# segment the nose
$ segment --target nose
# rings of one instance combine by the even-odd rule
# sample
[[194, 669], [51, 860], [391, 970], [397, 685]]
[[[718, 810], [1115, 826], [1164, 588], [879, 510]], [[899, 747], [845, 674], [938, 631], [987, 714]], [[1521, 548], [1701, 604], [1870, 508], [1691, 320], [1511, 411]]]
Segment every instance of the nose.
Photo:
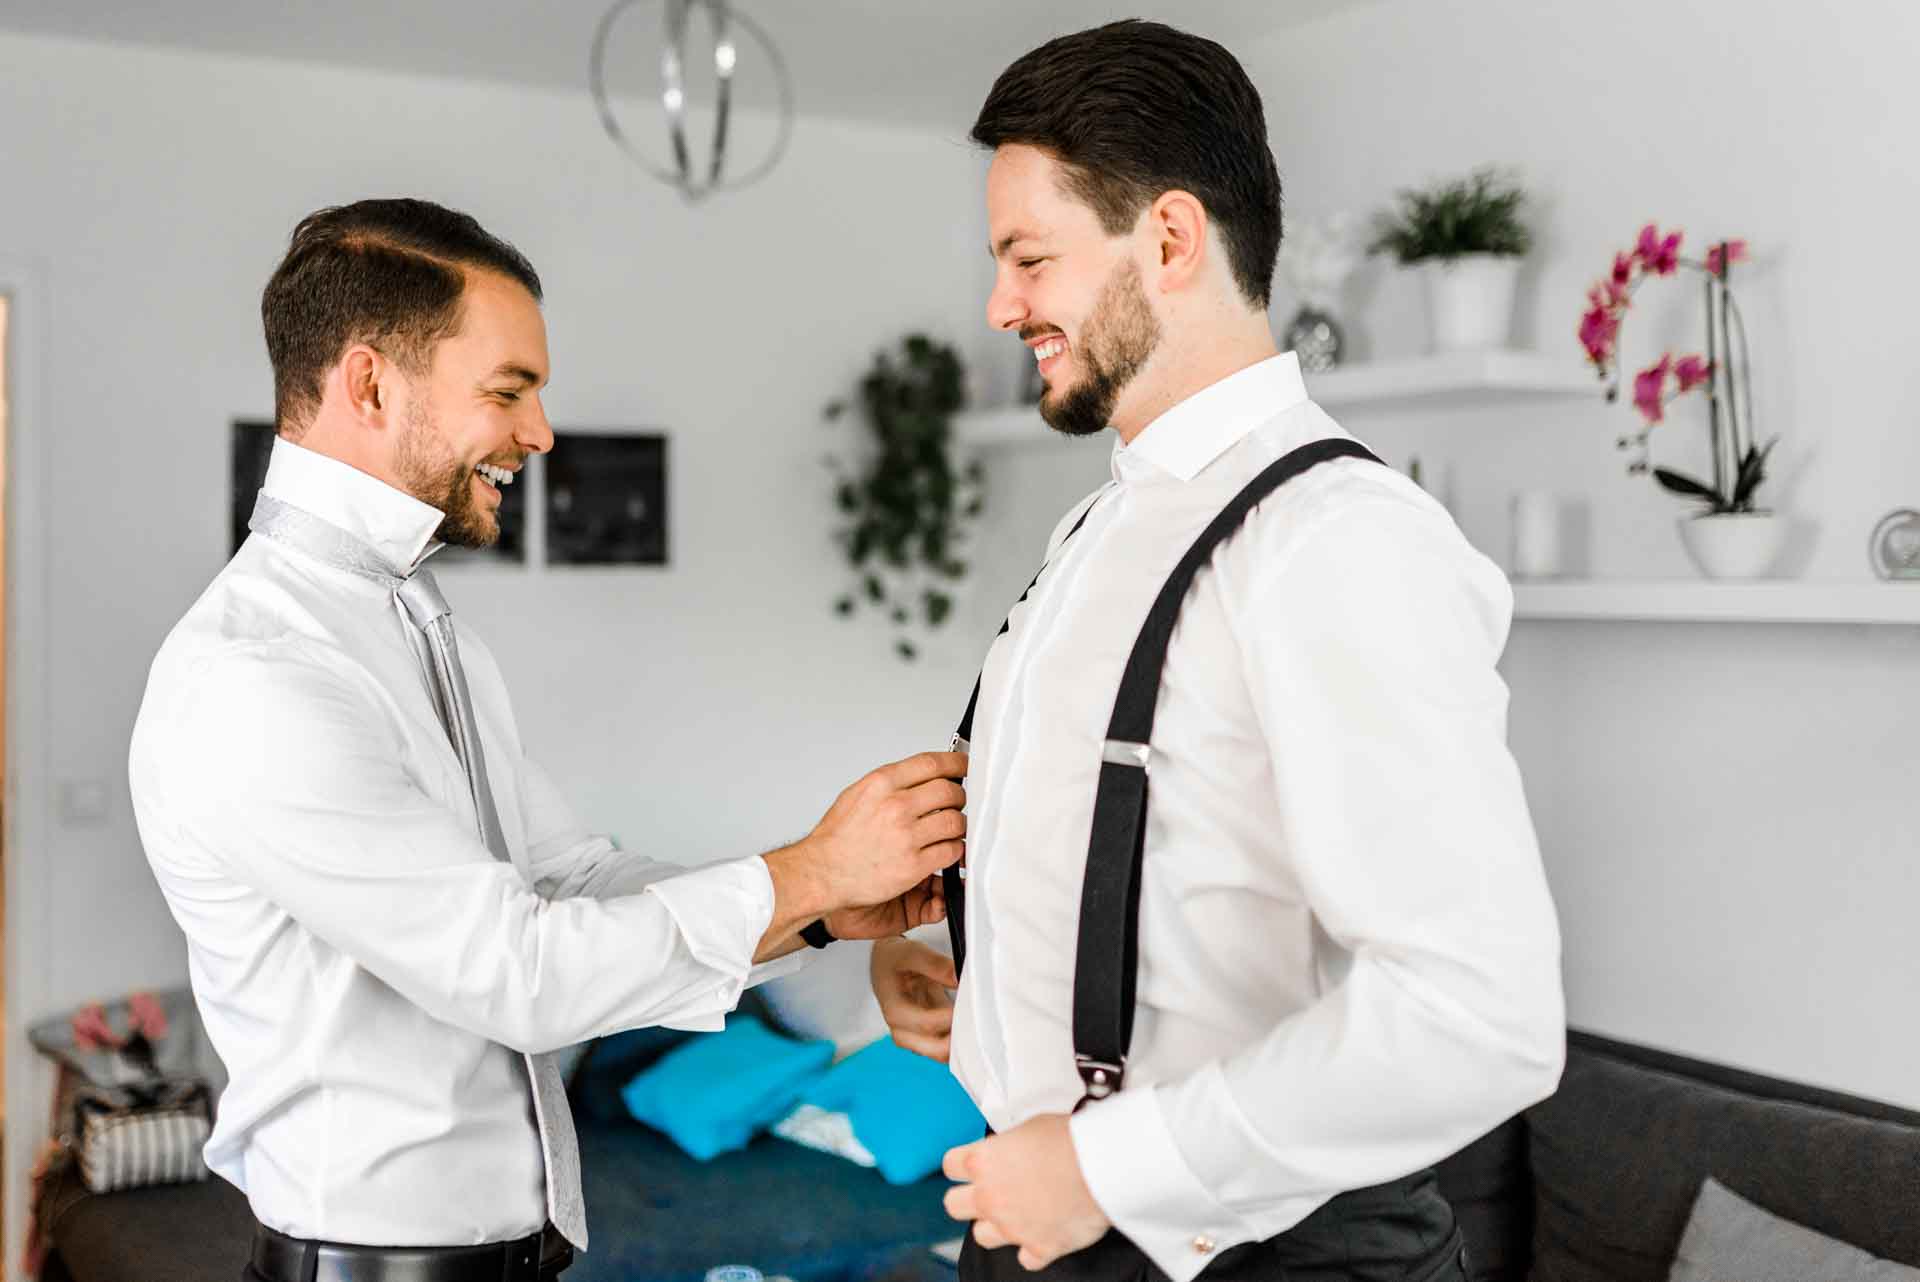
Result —
[[530, 453], [544, 454], [550, 451], [554, 442], [554, 436], [540, 397], [536, 394], [531, 397], [532, 412], [515, 432], [515, 441]]
[[1029, 315], [1029, 311], [1015, 283], [1010, 283], [1006, 271], [996, 272], [995, 284], [987, 302], [987, 319], [990, 327], [999, 330], [1013, 330], [1022, 325]]

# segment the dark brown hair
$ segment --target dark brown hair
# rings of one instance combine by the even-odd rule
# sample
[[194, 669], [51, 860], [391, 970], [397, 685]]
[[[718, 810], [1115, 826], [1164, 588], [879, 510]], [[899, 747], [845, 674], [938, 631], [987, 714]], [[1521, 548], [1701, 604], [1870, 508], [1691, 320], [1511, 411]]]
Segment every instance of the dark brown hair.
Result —
[[1124, 20], [1054, 39], [1016, 60], [995, 82], [970, 133], [975, 142], [988, 148], [1021, 143], [1046, 149], [1066, 166], [1068, 191], [1094, 210], [1108, 234], [1118, 235], [1132, 228], [1141, 211], [1167, 190], [1186, 190], [1198, 199], [1222, 234], [1233, 276], [1249, 303], [1266, 307], [1282, 232], [1281, 183], [1268, 143], [1263, 103], [1238, 61], [1219, 44], [1148, 20]]
[[277, 430], [297, 438], [319, 406], [325, 374], [350, 344], [366, 342], [413, 374], [429, 367], [434, 345], [459, 331], [466, 267], [492, 270], [519, 282], [538, 300], [543, 296], [538, 275], [520, 251], [484, 230], [472, 217], [420, 199], [373, 199], [315, 211], [297, 224], [286, 254], [264, 289], [261, 307], [267, 347], [274, 374]]

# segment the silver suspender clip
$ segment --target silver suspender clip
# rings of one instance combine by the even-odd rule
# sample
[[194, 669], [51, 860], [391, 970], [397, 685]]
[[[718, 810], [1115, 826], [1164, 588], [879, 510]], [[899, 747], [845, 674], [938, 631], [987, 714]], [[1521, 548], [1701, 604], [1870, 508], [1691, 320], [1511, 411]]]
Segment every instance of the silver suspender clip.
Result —
[[1084, 1054], [1076, 1053], [1075, 1062], [1085, 1088], [1085, 1100], [1096, 1101], [1109, 1097], [1121, 1088], [1124, 1078], [1124, 1064], [1100, 1060]]
[[1152, 750], [1149, 744], [1109, 739], [1103, 741], [1101, 758], [1103, 762], [1138, 767], [1144, 771], [1150, 769]]
[[[950, 752], [970, 753], [970, 742], [956, 733], [950, 740]], [[957, 876], [964, 881], [968, 875], [964, 855], [962, 859], [955, 867]]]

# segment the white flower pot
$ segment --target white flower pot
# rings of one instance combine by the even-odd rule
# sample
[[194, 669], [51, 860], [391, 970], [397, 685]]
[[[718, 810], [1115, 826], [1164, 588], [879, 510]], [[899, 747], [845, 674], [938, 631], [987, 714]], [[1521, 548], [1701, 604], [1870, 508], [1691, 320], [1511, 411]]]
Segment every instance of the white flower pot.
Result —
[[1704, 576], [1717, 579], [1763, 579], [1778, 558], [1790, 524], [1772, 512], [1710, 514], [1679, 518], [1678, 524], [1686, 551]]
[[1436, 352], [1506, 348], [1510, 341], [1520, 257], [1507, 255], [1473, 254], [1451, 259], [1426, 259], [1416, 265], [1426, 282], [1432, 350]]

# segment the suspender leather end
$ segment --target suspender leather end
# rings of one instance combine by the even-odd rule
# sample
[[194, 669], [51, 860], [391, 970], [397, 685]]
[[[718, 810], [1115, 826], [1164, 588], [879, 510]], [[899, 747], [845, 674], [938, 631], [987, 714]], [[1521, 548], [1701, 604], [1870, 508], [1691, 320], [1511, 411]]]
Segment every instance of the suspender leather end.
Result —
[[1143, 770], [1150, 769], [1152, 750], [1149, 744], [1109, 739], [1102, 742], [1102, 762], [1137, 767]]

